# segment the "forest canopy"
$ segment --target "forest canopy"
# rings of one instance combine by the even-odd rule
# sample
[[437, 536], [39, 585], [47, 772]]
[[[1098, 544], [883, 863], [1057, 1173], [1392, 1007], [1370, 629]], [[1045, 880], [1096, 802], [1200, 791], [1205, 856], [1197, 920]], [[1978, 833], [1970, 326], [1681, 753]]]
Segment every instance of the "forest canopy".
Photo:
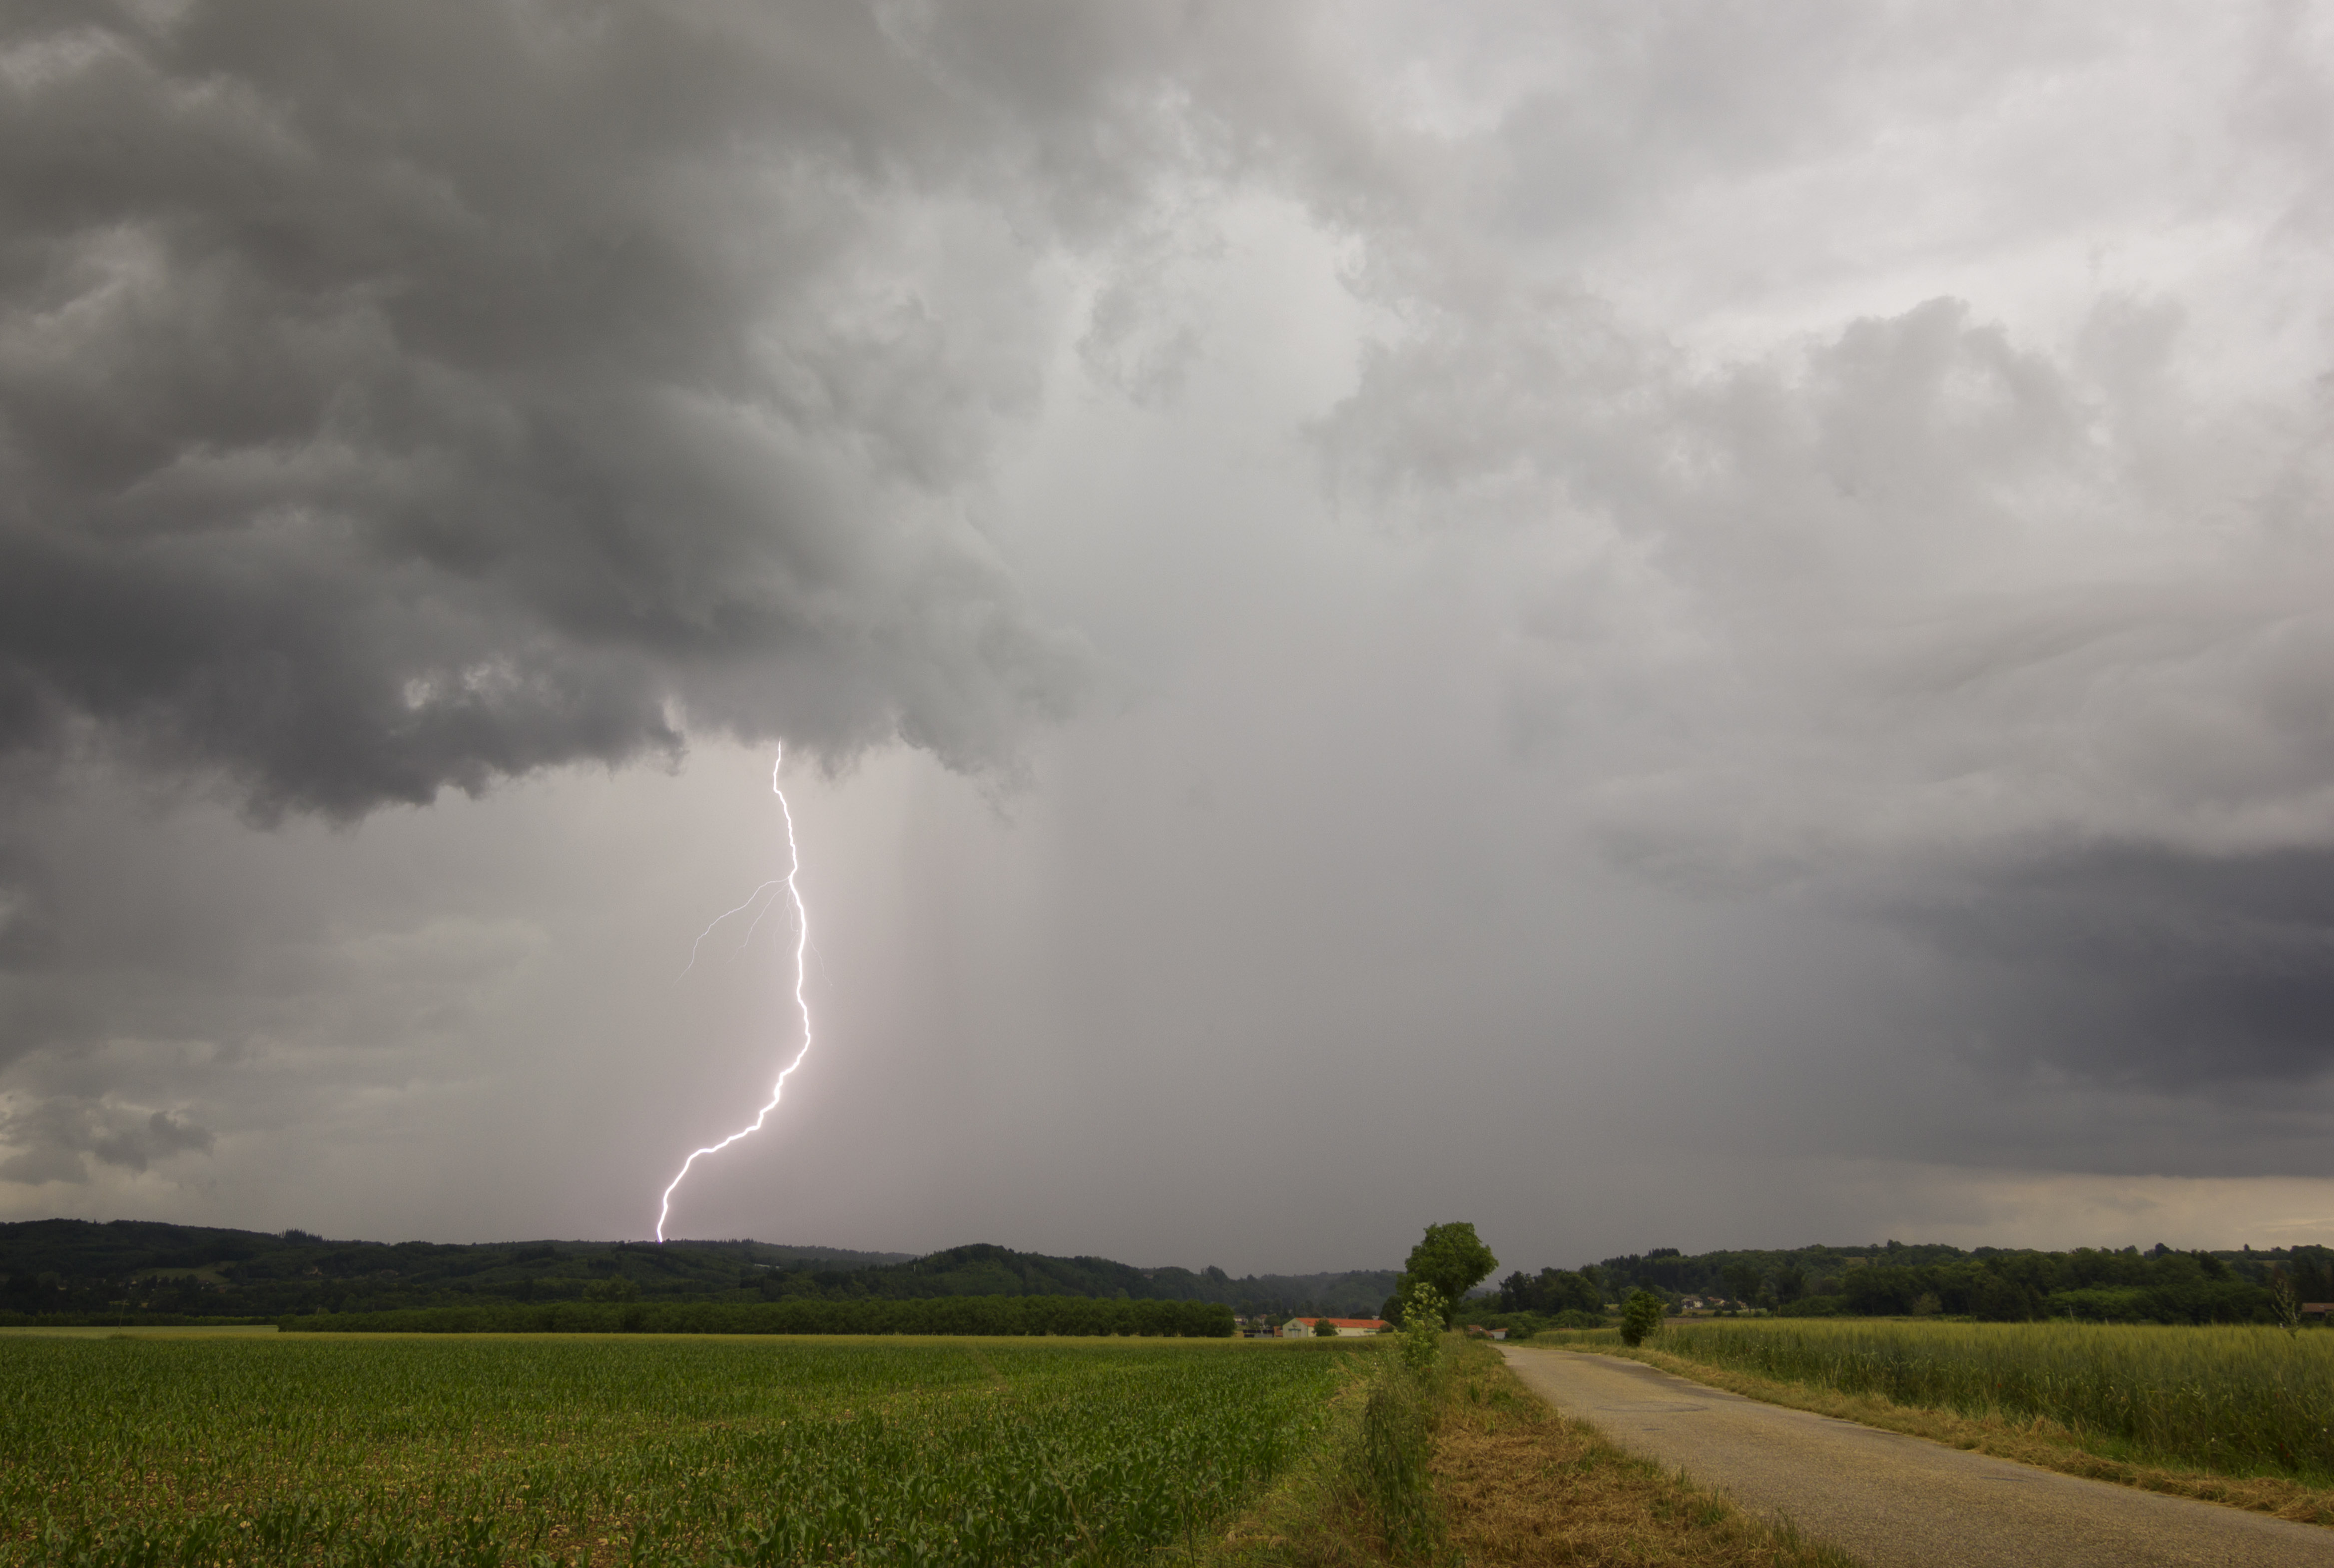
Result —
[[1572, 1321], [1646, 1288], [1677, 1309], [1693, 1302], [1712, 1311], [1760, 1310], [1785, 1315], [1943, 1315], [1997, 1321], [2055, 1320], [2178, 1323], [2278, 1322], [2281, 1283], [2297, 1303], [2334, 1303], [2334, 1251], [2314, 1246], [2266, 1251], [2177, 1251], [2167, 1246], [2075, 1249], [2061, 1252], [1888, 1242], [1880, 1245], [1686, 1255], [1673, 1247], [1616, 1256], [1570, 1272], [1552, 1267], [1508, 1275], [1496, 1295], [1471, 1303], [1471, 1321], [1491, 1322], [1505, 1317]]

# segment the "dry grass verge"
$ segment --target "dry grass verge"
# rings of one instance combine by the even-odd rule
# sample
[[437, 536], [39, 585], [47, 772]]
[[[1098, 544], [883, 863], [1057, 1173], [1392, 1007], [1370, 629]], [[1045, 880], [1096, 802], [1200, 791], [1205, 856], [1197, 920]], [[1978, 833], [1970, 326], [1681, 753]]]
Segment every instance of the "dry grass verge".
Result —
[[2334, 1526], [2334, 1490], [2280, 1477], [2221, 1476], [2135, 1462], [2089, 1447], [2083, 1435], [2046, 1419], [2025, 1420], [1999, 1416], [1970, 1417], [1949, 1411], [1899, 1404], [1876, 1395], [1846, 1394], [1808, 1384], [1781, 1381], [1664, 1353], [1650, 1344], [1632, 1349], [1615, 1343], [1596, 1345], [1595, 1352], [1635, 1360], [1685, 1379], [1767, 1402], [1855, 1421], [2059, 1472], [2231, 1505], [2301, 1523]]
[[1806, 1541], [1791, 1529], [1747, 1513], [1726, 1497], [1617, 1448], [1588, 1423], [1560, 1416], [1531, 1392], [1487, 1345], [1467, 1345], [1452, 1378], [1454, 1396], [1437, 1437], [1436, 1488], [1448, 1514], [1451, 1546], [1461, 1562], [1481, 1568], [1535, 1568], [1541, 1564], [1647, 1568], [1651, 1565], [1692, 1564], [1696, 1568], [1852, 1568], [1857, 1560], [1835, 1548]]
[[[1434, 1568], [1857, 1568], [1857, 1559], [1745, 1512], [1725, 1497], [1616, 1448], [1587, 1423], [1561, 1417], [1526, 1387], [1488, 1346], [1452, 1341], [1438, 1384], [1441, 1394], [1430, 1468], [1443, 1543], [1430, 1560]], [[1392, 1561], [1379, 1525], [1365, 1502], [1358, 1459], [1370, 1382], [1358, 1377], [1334, 1400], [1327, 1438], [1316, 1463], [1297, 1468], [1202, 1558], [1218, 1568], [1379, 1568]]]

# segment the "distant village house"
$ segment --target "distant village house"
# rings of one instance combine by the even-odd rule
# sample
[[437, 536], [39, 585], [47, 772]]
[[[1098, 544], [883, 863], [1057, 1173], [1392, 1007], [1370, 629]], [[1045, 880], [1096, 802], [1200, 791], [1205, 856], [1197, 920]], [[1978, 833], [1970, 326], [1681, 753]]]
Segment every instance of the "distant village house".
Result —
[[1325, 1321], [1332, 1327], [1338, 1337], [1363, 1337], [1388, 1330], [1392, 1326], [1383, 1319], [1352, 1319], [1326, 1318], [1292, 1318], [1283, 1324], [1280, 1332], [1283, 1337], [1306, 1337], [1314, 1335], [1315, 1325]]

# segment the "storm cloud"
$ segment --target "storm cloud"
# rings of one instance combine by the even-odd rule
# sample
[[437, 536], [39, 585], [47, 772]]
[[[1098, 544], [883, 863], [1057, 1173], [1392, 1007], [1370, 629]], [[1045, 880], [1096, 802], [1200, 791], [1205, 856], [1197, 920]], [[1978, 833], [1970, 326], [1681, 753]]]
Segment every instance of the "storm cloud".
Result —
[[[1935, 300], [1708, 372], [1617, 334], [1594, 309], [1557, 301], [1542, 325], [1463, 317], [1374, 362], [1324, 432], [1346, 490], [1422, 527], [1494, 525], [1518, 562], [1508, 714], [1519, 748], [1547, 753], [1589, 827], [1622, 861], [1687, 886], [1809, 887], [1985, 952], [1992, 983], [2054, 995], [2049, 1024], [2019, 1025], [2026, 1053], [2078, 1070], [2197, 1079], [2316, 1073], [2334, 1052], [2334, 958], [2324, 907], [2308, 898], [2333, 846], [2334, 709], [2324, 699], [2334, 629], [2321, 590], [2334, 560], [2328, 410], [2314, 394], [2269, 412], [2195, 406], [2167, 371], [2181, 328], [2176, 311], [2107, 298], [2059, 351], [2026, 347], [1957, 300]], [[2081, 975], [2098, 983], [2096, 1009], [2074, 1005]]]
[[954, 90], [859, 9], [344, 6], [19, 7], [0, 46], [0, 179], [6, 239], [0, 246], [0, 746], [38, 753], [89, 737], [153, 766], [223, 772], [257, 809], [354, 813], [560, 764], [678, 753], [686, 724], [847, 751], [897, 735], [975, 766], [1002, 760], [1025, 720], [1062, 710], [1078, 669], [1075, 640], [1031, 620], [954, 495], [982, 466], [994, 428], [1034, 398], [1028, 267], [1052, 235], [1044, 204], [1001, 202], [1044, 149], [1001, 138], [976, 94]]
[[[1977, 1240], [2236, 1239], [2334, 1235], [2314, 1153], [2334, 1128], [2334, 17], [2323, 7], [1590, 5], [39, 5], [0, 34], [0, 1190], [17, 1212], [120, 1206], [351, 1230], [604, 1231], [764, 1078], [777, 1009], [758, 948], [671, 986], [690, 936], [767, 871], [768, 741], [817, 761], [796, 789], [834, 1051], [805, 1066], [798, 1121], [707, 1178], [706, 1229], [886, 1249], [974, 1239], [1248, 1269], [1377, 1264], [1463, 1200], [1550, 1264], [1607, 1251], [1911, 1230]], [[1331, 1189], [1300, 1239], [1248, 1199]]]

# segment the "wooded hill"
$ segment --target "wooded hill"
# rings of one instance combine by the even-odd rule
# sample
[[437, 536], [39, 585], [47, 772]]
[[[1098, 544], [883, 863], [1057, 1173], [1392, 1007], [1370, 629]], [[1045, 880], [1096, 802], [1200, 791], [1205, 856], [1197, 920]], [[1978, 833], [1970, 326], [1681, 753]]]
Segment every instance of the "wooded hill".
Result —
[[1055, 1257], [980, 1244], [921, 1256], [750, 1242], [678, 1240], [663, 1244], [545, 1241], [464, 1245], [333, 1241], [296, 1230], [274, 1234], [132, 1221], [101, 1223], [61, 1219], [0, 1225], [0, 1322], [41, 1317], [250, 1317], [573, 1301], [726, 1303], [886, 1300], [1028, 1295], [1220, 1303], [1240, 1312], [1365, 1315], [1394, 1288], [1394, 1270], [1233, 1278], [1220, 1269], [1142, 1268], [1098, 1257]]

